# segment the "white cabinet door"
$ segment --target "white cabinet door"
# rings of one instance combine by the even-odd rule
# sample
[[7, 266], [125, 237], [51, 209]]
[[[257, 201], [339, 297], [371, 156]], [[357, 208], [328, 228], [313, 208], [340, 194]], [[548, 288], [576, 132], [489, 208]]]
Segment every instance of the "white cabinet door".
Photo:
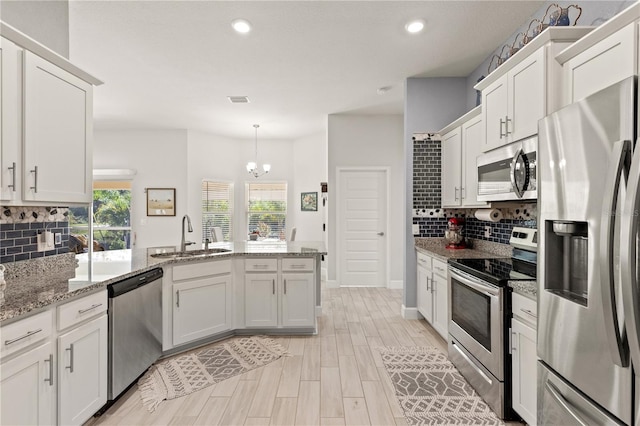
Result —
[[0, 127], [0, 165], [1, 169], [0, 176], [0, 200], [5, 201], [19, 200], [21, 188], [20, 182], [21, 162], [21, 96], [21, 60], [22, 50], [8, 40], [0, 37]]
[[91, 203], [92, 172], [92, 86], [58, 67], [29, 52], [24, 53], [24, 140], [23, 200], [31, 201]]
[[433, 320], [432, 325], [437, 332], [445, 339], [447, 339], [448, 331], [448, 302], [447, 279], [437, 274], [433, 274], [433, 279], [431, 283], [432, 287], [433, 301]]
[[212, 335], [216, 333], [229, 330], [231, 326], [231, 303], [232, 281], [230, 274], [222, 276], [202, 278], [174, 284], [173, 289], [173, 344], [177, 345]]
[[482, 152], [483, 146], [483, 133], [482, 116], [478, 115], [461, 125], [462, 139], [462, 151], [463, 155], [462, 176], [462, 205], [466, 207], [479, 207], [486, 206], [487, 202], [478, 201], [477, 198], [478, 191], [477, 158]]
[[305, 326], [309, 327], [315, 325], [315, 286], [314, 273], [282, 273], [282, 320], [281, 324], [283, 327], [296, 326]]
[[538, 121], [545, 116], [546, 109], [545, 47], [539, 49], [517, 65], [507, 73], [508, 83], [508, 116], [506, 124], [507, 142], [514, 142], [538, 133]]
[[484, 136], [484, 145], [483, 152], [485, 152], [505, 144], [506, 140], [505, 120], [508, 114], [508, 102], [507, 98], [508, 94], [508, 81], [507, 76], [503, 76], [482, 91], [483, 118]]
[[427, 322], [433, 323], [433, 296], [431, 292], [432, 278], [432, 273], [423, 267], [418, 266], [417, 271], [417, 284], [418, 288], [417, 299], [418, 309]]
[[512, 376], [513, 380], [512, 387], [512, 394], [513, 408], [528, 424], [532, 425], [536, 424], [537, 395], [537, 379], [536, 338], [536, 330], [528, 326], [514, 318], [512, 321], [512, 346], [511, 350], [512, 358]]
[[108, 327], [107, 315], [103, 315], [58, 337], [58, 416], [59, 424], [68, 425], [81, 425], [107, 402], [107, 360], [108, 352], [107, 347], [108, 339], [107, 335]]
[[461, 205], [461, 200], [462, 148], [462, 136], [460, 126], [453, 130], [442, 137], [442, 151], [441, 172], [442, 194], [442, 207], [457, 206]]
[[245, 276], [245, 323], [246, 327], [276, 327], [278, 324], [277, 287], [276, 289], [278, 276], [277, 273], [267, 273], [261, 274], [247, 273]]
[[55, 391], [53, 357], [53, 345], [49, 342], [0, 365], [0, 425], [48, 425], [55, 424]]
[[564, 92], [564, 104], [569, 104], [586, 97], [626, 78], [637, 74], [638, 67], [637, 62], [637, 49], [638, 44], [636, 32], [638, 24], [632, 23], [617, 31], [569, 60], [563, 64]]

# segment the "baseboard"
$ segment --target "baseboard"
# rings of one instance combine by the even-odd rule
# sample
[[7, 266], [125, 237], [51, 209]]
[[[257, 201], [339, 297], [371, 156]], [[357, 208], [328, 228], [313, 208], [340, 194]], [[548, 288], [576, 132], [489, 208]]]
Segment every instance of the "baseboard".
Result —
[[403, 280], [391, 280], [389, 283], [388, 288], [391, 289], [403, 289], [404, 285], [404, 284]]
[[339, 286], [337, 280], [326, 280], [325, 282], [326, 286], [324, 287], [329, 288], [339, 288]]
[[401, 308], [401, 314], [402, 318], [410, 320], [416, 320], [421, 318], [421, 316], [419, 312], [418, 311], [417, 307], [414, 307], [408, 308], [403, 304]]
[[316, 306], [315, 309], [316, 317], [318, 317], [322, 316], [322, 306]]

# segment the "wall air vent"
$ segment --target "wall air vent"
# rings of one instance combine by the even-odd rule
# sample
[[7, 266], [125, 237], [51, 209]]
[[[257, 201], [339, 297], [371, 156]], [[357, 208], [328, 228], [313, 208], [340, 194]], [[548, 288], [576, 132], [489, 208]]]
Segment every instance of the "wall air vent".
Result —
[[232, 103], [248, 103], [250, 102], [248, 97], [246, 96], [228, 96], [229, 101]]

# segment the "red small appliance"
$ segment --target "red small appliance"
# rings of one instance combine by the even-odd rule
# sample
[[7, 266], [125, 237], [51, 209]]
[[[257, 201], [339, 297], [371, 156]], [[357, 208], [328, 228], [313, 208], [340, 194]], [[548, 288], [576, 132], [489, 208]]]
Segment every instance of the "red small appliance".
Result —
[[445, 232], [445, 238], [448, 243], [446, 246], [447, 249], [463, 249], [467, 247], [465, 241], [463, 234], [464, 220], [463, 218], [448, 218], [448, 226]]

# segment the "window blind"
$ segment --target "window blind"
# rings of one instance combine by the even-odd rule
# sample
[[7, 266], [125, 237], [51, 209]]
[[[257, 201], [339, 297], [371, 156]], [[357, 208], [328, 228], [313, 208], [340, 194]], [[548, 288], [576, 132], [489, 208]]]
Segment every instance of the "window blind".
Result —
[[231, 241], [233, 233], [233, 184], [226, 182], [204, 180], [202, 184], [202, 239], [204, 242], [207, 238], [212, 241], [212, 227], [221, 227], [224, 238], [224, 241]]

